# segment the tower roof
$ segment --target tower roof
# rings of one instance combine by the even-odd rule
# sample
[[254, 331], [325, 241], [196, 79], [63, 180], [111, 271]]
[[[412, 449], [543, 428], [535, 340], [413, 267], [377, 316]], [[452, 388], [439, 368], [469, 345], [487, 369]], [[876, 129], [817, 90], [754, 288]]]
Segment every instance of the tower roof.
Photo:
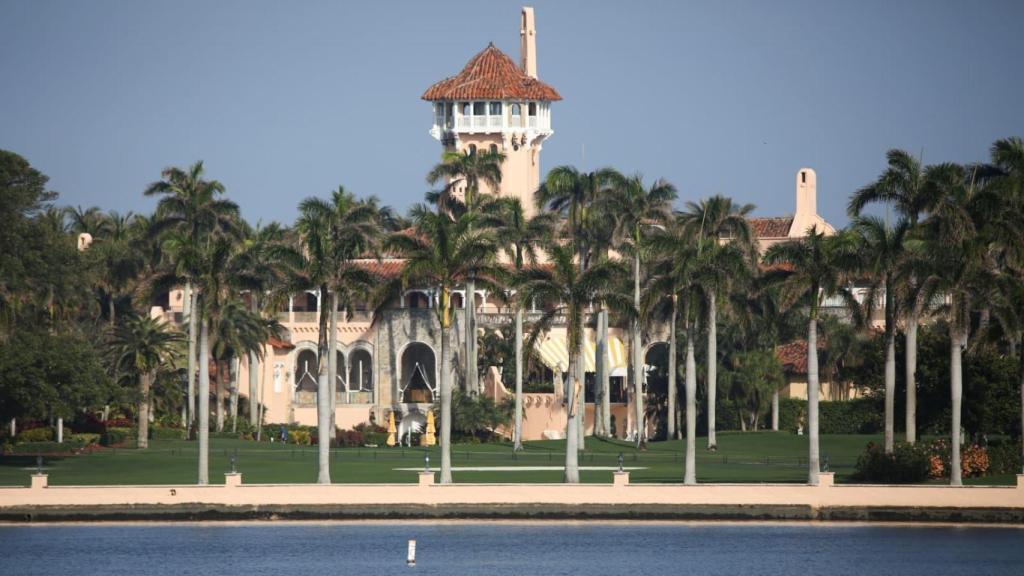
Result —
[[422, 99], [430, 101], [441, 100], [474, 99], [514, 99], [556, 101], [562, 99], [558, 92], [551, 86], [529, 76], [518, 67], [511, 58], [499, 50], [492, 43], [471, 59], [459, 74], [437, 82], [424, 92]]

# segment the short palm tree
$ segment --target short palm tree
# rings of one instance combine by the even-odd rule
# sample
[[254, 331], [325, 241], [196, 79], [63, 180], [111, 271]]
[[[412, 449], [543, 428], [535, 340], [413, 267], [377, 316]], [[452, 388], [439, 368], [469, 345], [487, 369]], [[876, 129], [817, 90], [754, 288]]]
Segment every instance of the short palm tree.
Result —
[[763, 257], [767, 264], [774, 267], [768, 274], [771, 279], [779, 283], [786, 306], [799, 305], [806, 308], [808, 312], [807, 348], [808, 394], [809, 484], [817, 485], [820, 471], [820, 455], [818, 412], [820, 382], [819, 373], [817, 333], [820, 310], [825, 298], [838, 296], [856, 317], [859, 306], [846, 286], [849, 272], [857, 269], [858, 261], [856, 240], [851, 234], [843, 233], [829, 237], [813, 226], [805, 238], [785, 242], [771, 246]]
[[[675, 186], [664, 180], [658, 180], [649, 187], [645, 187], [641, 175], [635, 175], [621, 181], [616, 190], [613, 200], [616, 206], [616, 235], [620, 240], [620, 246], [633, 257], [633, 303], [635, 310], [640, 308], [643, 251], [643, 242], [647, 232], [668, 222], [671, 211], [671, 203], [677, 196]], [[640, 319], [638, 314], [634, 319], [631, 329], [632, 342], [631, 357], [636, 432], [638, 446], [644, 443], [646, 436], [644, 417], [642, 337]]]
[[739, 270], [730, 270], [724, 266], [731, 263], [737, 250], [747, 255], [751, 264], [757, 260], [757, 250], [747, 217], [754, 209], [753, 204], [735, 205], [730, 198], [718, 194], [697, 203], [689, 202], [681, 217], [682, 224], [698, 237], [719, 240], [729, 239], [731, 250], [719, 253], [717, 245], [712, 246], [721, 259], [711, 258], [707, 262], [716, 264], [707, 269], [709, 283], [704, 285], [707, 302], [707, 378], [708, 425], [707, 446], [710, 450], [716, 449], [717, 442], [716, 433], [717, 369], [718, 365], [717, 350], [717, 326], [718, 298], [736, 276], [732, 273], [738, 272], [745, 277], [746, 265]]
[[523, 271], [517, 284], [519, 288], [518, 297], [520, 307], [534, 300], [559, 304], [548, 308], [534, 325], [529, 337], [531, 343], [552, 327], [556, 317], [564, 316], [567, 335], [568, 375], [563, 394], [567, 414], [566, 451], [564, 482], [579, 483], [578, 454], [580, 431], [578, 421], [583, 412], [583, 389], [584, 377], [578, 355], [583, 342], [585, 308], [595, 301], [603, 301], [611, 308], [631, 316], [634, 309], [629, 299], [616, 289], [625, 275], [625, 269], [617, 262], [603, 259], [581, 272], [575, 260], [578, 251], [572, 242], [556, 241], [544, 247], [550, 259], [547, 264], [528, 267]]
[[[501, 198], [494, 216], [496, 220], [495, 232], [498, 243], [512, 267], [513, 281], [508, 284], [514, 291], [515, 287], [514, 281], [523, 271], [527, 264], [535, 264], [538, 259], [539, 246], [550, 234], [555, 221], [550, 213], [542, 213], [531, 219], [527, 219], [523, 205], [517, 197]], [[523, 375], [523, 325], [524, 307], [517, 298], [512, 300], [515, 311], [514, 337], [515, 373], [515, 409], [513, 433], [513, 451], [522, 451], [522, 418], [523, 414], [522, 397]]]
[[[441, 162], [428, 173], [427, 182], [432, 186], [445, 179], [446, 185], [443, 192], [438, 197], [439, 208], [444, 211], [450, 211], [450, 205], [456, 192], [461, 192], [463, 196], [462, 203], [466, 212], [471, 214], [476, 213], [480, 198], [482, 183], [493, 191], [497, 190], [501, 182], [501, 166], [505, 158], [504, 153], [485, 151], [469, 153], [462, 153], [451, 151], [444, 154]], [[478, 346], [475, 299], [476, 291], [476, 274], [471, 270], [466, 279], [466, 293], [464, 298], [465, 320], [465, 343], [466, 357], [465, 374], [466, 379], [465, 386], [467, 391], [473, 394], [480, 392], [477, 362]]]
[[884, 333], [886, 354], [885, 371], [885, 422], [884, 449], [887, 454], [892, 454], [894, 447], [894, 405], [896, 378], [896, 360], [895, 355], [896, 321], [898, 316], [897, 279], [906, 254], [905, 246], [910, 228], [910, 222], [902, 218], [893, 228], [877, 217], [858, 216], [851, 225], [859, 238], [863, 269], [872, 280], [866, 307], [869, 314], [879, 297], [884, 300]]
[[179, 345], [182, 341], [181, 335], [166, 324], [158, 320], [144, 316], [130, 316], [117, 326], [111, 344], [120, 374], [135, 381], [138, 389], [138, 404], [137, 447], [143, 449], [148, 448], [150, 393], [157, 371], [163, 368], [170, 368], [179, 356]]
[[[451, 484], [452, 372], [451, 341], [453, 320], [452, 291], [464, 283], [470, 274], [476, 274], [479, 281], [500, 277], [501, 271], [493, 262], [497, 247], [493, 232], [482, 226], [480, 215], [464, 213], [455, 218], [446, 212], [435, 213], [426, 206], [417, 204], [411, 211], [413, 226], [412, 233], [394, 233], [385, 240], [385, 248], [403, 255], [405, 262], [402, 272], [396, 283], [386, 288], [385, 293], [391, 296], [409, 287], [423, 287], [433, 289], [437, 296], [435, 311], [441, 331], [440, 391], [441, 401], [441, 472], [440, 483]], [[385, 302], [383, 297], [377, 301]]]

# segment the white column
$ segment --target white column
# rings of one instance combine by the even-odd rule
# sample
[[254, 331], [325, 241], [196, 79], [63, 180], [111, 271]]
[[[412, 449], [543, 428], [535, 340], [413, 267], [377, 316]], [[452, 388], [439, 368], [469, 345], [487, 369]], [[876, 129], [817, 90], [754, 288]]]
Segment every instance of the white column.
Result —
[[294, 299], [293, 295], [289, 295], [288, 304], [288, 312], [289, 314], [288, 319], [289, 323], [294, 323], [294, 316], [293, 303]]
[[63, 435], [64, 430], [63, 423], [63, 418], [59, 417], [57, 419], [57, 443], [63, 443]]

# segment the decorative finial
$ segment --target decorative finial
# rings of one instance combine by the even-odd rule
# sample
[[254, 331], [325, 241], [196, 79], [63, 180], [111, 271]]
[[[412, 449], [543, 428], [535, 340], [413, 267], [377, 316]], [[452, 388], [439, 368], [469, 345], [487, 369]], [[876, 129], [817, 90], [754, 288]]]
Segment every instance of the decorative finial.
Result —
[[425, 455], [425, 467], [424, 471], [429, 473], [430, 469], [430, 462], [429, 453]]

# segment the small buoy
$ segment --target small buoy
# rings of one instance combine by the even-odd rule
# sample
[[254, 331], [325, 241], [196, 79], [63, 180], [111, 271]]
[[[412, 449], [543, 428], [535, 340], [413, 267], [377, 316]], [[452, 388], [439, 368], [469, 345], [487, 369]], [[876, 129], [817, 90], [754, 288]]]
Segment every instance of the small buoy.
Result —
[[416, 562], [415, 556], [416, 552], [416, 540], [412, 539], [408, 541], [407, 565], [411, 567], [411, 566], [415, 566]]

